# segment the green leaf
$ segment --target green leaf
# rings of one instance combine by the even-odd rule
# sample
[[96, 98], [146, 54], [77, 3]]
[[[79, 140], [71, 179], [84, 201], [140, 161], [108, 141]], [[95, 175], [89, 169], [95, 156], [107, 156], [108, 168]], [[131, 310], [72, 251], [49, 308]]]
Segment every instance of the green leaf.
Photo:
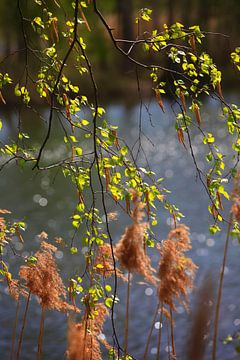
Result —
[[80, 224], [79, 221], [74, 220], [73, 222], [72, 220], [72, 223], [73, 227], [78, 228], [79, 228]]
[[78, 249], [75, 247], [71, 247], [70, 250], [71, 254], [77, 254], [78, 253]]
[[81, 121], [82, 125], [84, 125], [85, 126], [89, 124], [89, 121], [85, 119], [82, 119]]
[[21, 92], [19, 88], [19, 84], [18, 83], [15, 87], [14, 92], [17, 97], [20, 97], [21, 96]]
[[82, 148], [78, 147], [77, 146], [74, 150], [77, 156], [82, 156], [83, 151]]
[[106, 284], [105, 287], [105, 289], [107, 292], [111, 292], [112, 289], [110, 285]]
[[105, 268], [104, 267], [103, 265], [99, 263], [99, 264], [96, 265], [96, 268], [101, 269]]
[[122, 149], [121, 147], [120, 153], [124, 156], [128, 153], [128, 150], [126, 146], [125, 145]]
[[204, 136], [203, 141], [204, 144], [209, 144], [214, 143], [215, 139], [213, 135], [210, 133], [208, 133], [207, 136]]
[[77, 141], [75, 137], [76, 136], [70, 135], [69, 138], [70, 138], [72, 142], [76, 143]]
[[97, 114], [98, 116], [102, 116], [105, 112], [105, 109], [101, 107], [98, 107], [97, 110]]
[[41, 18], [40, 17], [36, 17], [33, 19], [33, 23], [34, 23], [41, 27], [42, 28], [44, 28], [44, 24]]
[[108, 308], [112, 308], [113, 300], [113, 299], [108, 297], [108, 298], [105, 299], [105, 304]]

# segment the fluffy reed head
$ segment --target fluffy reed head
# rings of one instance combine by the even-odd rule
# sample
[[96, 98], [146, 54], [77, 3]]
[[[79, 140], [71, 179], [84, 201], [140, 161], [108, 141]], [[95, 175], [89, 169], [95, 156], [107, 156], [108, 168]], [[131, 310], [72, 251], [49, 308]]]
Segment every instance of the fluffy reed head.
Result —
[[132, 225], [126, 227], [125, 231], [115, 248], [115, 253], [122, 266], [132, 273], [137, 273], [142, 275], [149, 281], [155, 283], [154, 276], [151, 274], [155, 271], [151, 266], [150, 258], [146, 255], [144, 247], [144, 239], [146, 230], [148, 227], [148, 223], [142, 221], [144, 217], [144, 204], [140, 200], [135, 190], [131, 190], [133, 201], [134, 206], [131, 217], [133, 221]]
[[[104, 322], [108, 312], [104, 304], [98, 304], [94, 312], [93, 310], [92, 318], [84, 317], [82, 323], [75, 323], [72, 319], [69, 323], [68, 334], [68, 348], [66, 354], [68, 359], [73, 360], [102, 360], [99, 336], [102, 332]], [[104, 343], [105, 347], [109, 344]]]
[[189, 228], [184, 225], [180, 225], [175, 229], [170, 231], [168, 239], [162, 242], [162, 244], [158, 247], [160, 252], [161, 257], [159, 265], [159, 274], [160, 283], [158, 289], [158, 293], [160, 301], [170, 306], [174, 311], [175, 309], [174, 301], [177, 300], [187, 308], [188, 306], [188, 297], [187, 290], [193, 287], [193, 281], [195, 272], [197, 267], [192, 260], [184, 255], [185, 252], [191, 249], [191, 245], [189, 235]]
[[18, 301], [20, 297], [20, 296], [27, 297], [28, 295], [28, 293], [25, 287], [21, 285], [19, 281], [14, 279], [7, 279], [8, 288], [9, 294], [14, 300]]
[[35, 254], [36, 259], [37, 259], [36, 263], [32, 264], [25, 265], [20, 267], [19, 276], [26, 281], [26, 287], [34, 294], [38, 296], [41, 305], [51, 310], [65, 311], [75, 309], [70, 305], [68, 304], [62, 299], [66, 297], [66, 291], [63, 283], [58, 271], [56, 263], [52, 253], [58, 249], [50, 244], [44, 241], [43, 240], [40, 246], [40, 250]]

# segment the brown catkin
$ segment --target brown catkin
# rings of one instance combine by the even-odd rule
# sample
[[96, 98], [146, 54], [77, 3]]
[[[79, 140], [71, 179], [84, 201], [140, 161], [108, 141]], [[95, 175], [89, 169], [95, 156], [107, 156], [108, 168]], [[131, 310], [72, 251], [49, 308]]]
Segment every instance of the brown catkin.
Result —
[[234, 188], [232, 194], [232, 204], [231, 211], [235, 219], [239, 222], [240, 222], [240, 172], [239, 170], [235, 178], [234, 183]]

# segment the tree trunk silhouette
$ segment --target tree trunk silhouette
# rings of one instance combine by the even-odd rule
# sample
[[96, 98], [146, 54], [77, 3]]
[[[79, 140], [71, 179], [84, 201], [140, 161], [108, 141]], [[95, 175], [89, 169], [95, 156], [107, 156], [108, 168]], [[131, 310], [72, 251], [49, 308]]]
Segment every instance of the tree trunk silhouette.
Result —
[[169, 26], [173, 24], [174, 22], [174, 13], [176, 10], [176, 5], [175, 7], [176, 3], [175, 0], [168, 0], [167, 8], [168, 14], [168, 24]]
[[[121, 35], [123, 39], [129, 40], [133, 40], [134, 36], [133, 23], [134, 18], [133, 13], [134, 15], [133, 4], [133, 0], [118, 0], [117, 3], [117, 10], [119, 18], [119, 22], [121, 30]], [[130, 62], [125, 58], [126, 59], [123, 58], [122, 66], [126, 69], [128, 70], [132, 67], [131, 66]], [[121, 45], [124, 51], [127, 52], [129, 48], [129, 44], [127, 43], [122, 43]]]

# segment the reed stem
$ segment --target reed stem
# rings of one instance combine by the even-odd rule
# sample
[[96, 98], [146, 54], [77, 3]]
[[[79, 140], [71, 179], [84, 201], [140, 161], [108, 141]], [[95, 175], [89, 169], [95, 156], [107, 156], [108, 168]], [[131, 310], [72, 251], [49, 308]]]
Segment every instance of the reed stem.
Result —
[[85, 317], [84, 322], [84, 341], [83, 354], [83, 358], [85, 357], [86, 345], [87, 340], [87, 336], [88, 320], [88, 313], [86, 312], [84, 316]]
[[40, 360], [41, 358], [42, 348], [42, 344], [44, 328], [45, 312], [45, 306], [42, 306], [41, 316], [40, 327], [39, 335], [38, 340], [38, 347], [37, 356], [37, 360]]
[[229, 217], [228, 227], [227, 231], [227, 235], [224, 248], [224, 252], [222, 264], [222, 268], [221, 268], [219, 284], [217, 296], [217, 300], [215, 309], [214, 328], [213, 343], [212, 360], [216, 360], [217, 348], [218, 327], [219, 321], [220, 308], [222, 296], [223, 283], [224, 277], [224, 273], [227, 259], [228, 245], [229, 245], [230, 233], [232, 222], [232, 212]]
[[163, 305], [161, 304], [160, 320], [160, 323], [158, 335], [157, 353], [156, 360], [160, 360], [160, 354], [161, 342], [162, 330], [162, 326], [163, 310]]
[[128, 272], [128, 278], [127, 295], [126, 309], [125, 322], [125, 326], [124, 343], [124, 357], [122, 358], [126, 359], [127, 354], [128, 350], [128, 339], [129, 321], [129, 311], [130, 293], [130, 287], [131, 283], [130, 280], [130, 276], [131, 274], [129, 270]]
[[168, 351], [167, 352], [168, 356], [168, 360], [171, 360], [170, 347], [170, 340], [169, 327], [168, 320], [167, 323], [167, 339], [168, 343], [167, 347]]
[[157, 306], [154, 316], [151, 326], [149, 334], [147, 340], [145, 349], [143, 357], [143, 360], [147, 360], [147, 356], [149, 347], [152, 334], [156, 320], [158, 314], [159, 308], [160, 303], [158, 303]]
[[175, 344], [174, 337], [174, 333], [173, 318], [172, 309], [170, 306], [170, 319], [171, 331], [171, 335], [172, 351], [172, 355], [174, 360], [178, 359], [177, 358], [176, 355]]
[[18, 297], [18, 299], [16, 309], [14, 324], [13, 328], [12, 339], [12, 344], [11, 351], [10, 360], [13, 360], [14, 358], [15, 342], [16, 337], [16, 333], [18, 318], [20, 305], [20, 301]]
[[31, 295], [31, 291], [29, 291], [29, 292], [26, 304], [24, 315], [21, 331], [19, 339], [17, 352], [16, 359], [17, 360], [21, 359], [20, 358], [20, 355], [21, 349], [23, 338], [26, 322], [27, 314], [29, 306], [30, 299]]

